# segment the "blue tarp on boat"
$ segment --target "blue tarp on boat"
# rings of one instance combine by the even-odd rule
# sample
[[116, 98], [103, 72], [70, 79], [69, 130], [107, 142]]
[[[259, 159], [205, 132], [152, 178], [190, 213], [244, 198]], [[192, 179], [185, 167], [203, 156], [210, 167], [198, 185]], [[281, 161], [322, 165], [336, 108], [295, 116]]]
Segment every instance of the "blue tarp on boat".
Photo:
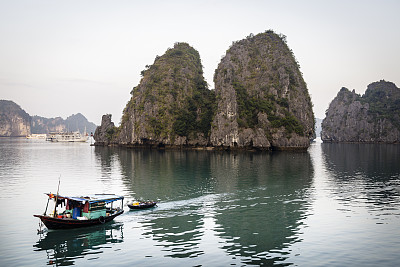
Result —
[[[112, 194], [92, 194], [94, 195], [89, 195], [78, 197], [73, 197], [57, 195], [58, 200], [67, 199], [83, 203], [84, 205], [86, 202], [93, 203], [101, 202], [110, 203], [118, 200], [122, 200], [125, 198], [122, 196], [120, 196]], [[48, 193], [44, 193], [50, 197], [48, 198], [54, 198], [57, 196], [54, 194]]]

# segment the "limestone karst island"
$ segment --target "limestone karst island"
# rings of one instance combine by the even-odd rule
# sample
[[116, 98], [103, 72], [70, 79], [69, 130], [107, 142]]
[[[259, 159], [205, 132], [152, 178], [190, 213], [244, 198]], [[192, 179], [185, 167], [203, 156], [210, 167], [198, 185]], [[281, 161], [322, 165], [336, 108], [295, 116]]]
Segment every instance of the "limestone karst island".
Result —
[[356, 94], [355, 90], [351, 91], [346, 88], [342, 88], [334, 99], [330, 104], [326, 113], [326, 117], [322, 123], [321, 139], [325, 142], [340, 142], [363, 143], [400, 143], [400, 89], [392, 82], [381, 80], [382, 81], [371, 83], [368, 87], [363, 96]]
[[96, 145], [115, 145], [131, 147], [233, 149], [269, 150], [274, 149], [306, 149], [315, 135], [314, 127], [315, 123], [310, 96], [296, 60], [292, 52], [287, 46], [285, 36], [277, 34], [270, 30], [263, 33], [249, 36], [232, 44], [219, 64], [214, 75], [215, 90], [210, 90], [203, 76], [203, 70], [199, 53], [187, 43], [176, 43], [173, 48], [167, 50], [164, 55], [156, 57], [152, 65], [146, 66], [139, 84], [131, 90], [131, 97], [123, 112], [120, 126], [116, 127], [111, 119], [111, 115], [103, 115], [101, 125], [97, 128], [94, 136]]
[[[147, 65], [141, 74], [141, 82], [131, 90], [131, 97], [127, 103], [119, 127], [115, 126], [109, 114], [103, 115], [101, 125], [97, 127], [81, 114], [72, 115], [65, 120], [59, 117], [49, 119], [38, 116], [31, 116], [14, 102], [0, 99], [0, 137], [16, 137], [60, 131], [73, 130], [94, 132], [95, 145], [155, 148], [166, 148], [240, 150], [306, 150], [315, 136], [315, 122], [310, 95], [295, 57], [286, 42], [286, 37], [269, 30], [256, 35], [251, 34], [243, 40], [233, 42], [220, 62], [214, 74], [215, 89], [210, 89], [204, 78], [200, 55], [193, 47], [186, 43], [176, 43], [161, 56], [156, 56], [153, 65]], [[381, 80], [370, 84], [362, 96], [343, 87], [330, 104], [321, 126], [321, 138], [323, 142], [344, 143], [400, 143], [400, 89], [392, 82]]]

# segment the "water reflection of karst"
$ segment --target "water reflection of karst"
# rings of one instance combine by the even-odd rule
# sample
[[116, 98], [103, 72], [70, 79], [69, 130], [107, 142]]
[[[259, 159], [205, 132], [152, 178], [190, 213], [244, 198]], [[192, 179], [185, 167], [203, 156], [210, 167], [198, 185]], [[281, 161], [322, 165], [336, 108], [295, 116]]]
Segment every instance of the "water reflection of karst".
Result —
[[114, 243], [123, 243], [123, 228], [122, 224], [114, 224], [103, 225], [87, 228], [78, 229], [65, 231], [61, 230], [57, 231], [50, 231], [41, 236], [39, 241], [34, 245], [35, 251], [46, 251], [47, 255], [47, 265], [63, 266], [68, 265], [74, 265], [76, 259], [88, 257], [88, 256], [100, 253], [107, 247], [102, 245]]
[[280, 250], [299, 240], [298, 231], [302, 221], [308, 215], [309, 195], [313, 174], [313, 167], [308, 153], [300, 153], [280, 152], [271, 154], [257, 154], [250, 156], [242, 154], [232, 155], [228, 158], [216, 157], [212, 165], [213, 174], [218, 178], [217, 187], [227, 187], [233, 193], [225, 195], [217, 204], [215, 219], [220, 226], [218, 235], [227, 241], [223, 248], [230, 254], [242, 258], [246, 264], [271, 264], [281, 259], [270, 258], [269, 253], [273, 250]]
[[[218, 240], [215, 249], [225, 251], [233, 258], [247, 264], [268, 264], [279, 259], [269, 259], [269, 251], [285, 249], [290, 244], [299, 240], [298, 231], [302, 221], [308, 215], [309, 195], [313, 177], [313, 168], [309, 153], [278, 152], [274, 153], [227, 153], [200, 151], [121, 150], [117, 151], [120, 162], [123, 181], [132, 198], [140, 198], [159, 199], [161, 202], [152, 215], [143, 215], [145, 219], [143, 223], [144, 236], [152, 239], [167, 252], [165, 256], [186, 258], [201, 257], [207, 249], [203, 245], [206, 234]], [[214, 226], [210, 230], [204, 221], [211, 221]]]
[[144, 236], [150, 236], [160, 244], [156, 246], [162, 246], [164, 251], [166, 252], [166, 256], [174, 258], [192, 258], [203, 254], [202, 250], [199, 247], [202, 233], [203, 235], [202, 226], [203, 228], [202, 219], [205, 216], [194, 213], [190, 214], [181, 213], [183, 214], [176, 214], [173, 216], [169, 216], [161, 218], [156, 218], [147, 223], [144, 224], [145, 231]]
[[387, 144], [335, 144], [326, 143], [321, 144], [324, 163], [330, 174], [331, 181], [336, 189], [333, 193], [336, 198], [346, 205], [358, 205], [361, 203], [373, 210], [381, 209], [381, 211], [389, 210], [399, 203], [400, 199], [400, 173], [399, 169], [400, 155], [400, 146]]
[[201, 196], [207, 188], [205, 184], [210, 178], [209, 160], [210, 161], [209, 153], [202, 151], [172, 151], [140, 150], [122, 150], [118, 153], [121, 164], [122, 178], [128, 190], [133, 198], [156, 199], [163, 201], [186, 199]]
[[369, 177], [374, 177], [374, 179], [386, 179], [398, 175], [400, 159], [400, 145], [380, 144], [339, 144], [323, 143], [321, 146], [326, 165], [330, 171], [345, 178], [354, 176], [355, 174], [362, 173]]
[[119, 148], [109, 147], [97, 147], [96, 145], [95, 150], [95, 155], [101, 169], [101, 171], [102, 177], [109, 178], [111, 178], [111, 175], [113, 171], [114, 164], [117, 160], [118, 163], [118, 155]]

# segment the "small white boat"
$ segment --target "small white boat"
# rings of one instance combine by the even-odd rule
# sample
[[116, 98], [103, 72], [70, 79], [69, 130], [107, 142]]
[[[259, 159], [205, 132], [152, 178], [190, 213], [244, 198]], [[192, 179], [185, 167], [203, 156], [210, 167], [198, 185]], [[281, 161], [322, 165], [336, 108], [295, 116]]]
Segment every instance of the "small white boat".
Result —
[[25, 137], [28, 139], [44, 139], [48, 136], [45, 134], [31, 134]]
[[74, 132], [52, 132], [46, 135], [46, 139], [47, 141], [58, 142], [85, 142], [87, 141], [89, 137], [86, 133], [84, 134], [82, 134], [78, 131]]

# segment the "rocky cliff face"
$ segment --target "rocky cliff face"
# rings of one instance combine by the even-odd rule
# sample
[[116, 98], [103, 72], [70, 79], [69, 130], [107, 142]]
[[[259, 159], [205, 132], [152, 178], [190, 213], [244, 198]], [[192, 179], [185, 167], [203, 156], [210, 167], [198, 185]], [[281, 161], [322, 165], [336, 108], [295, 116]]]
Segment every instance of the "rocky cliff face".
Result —
[[5, 137], [17, 137], [26, 136], [31, 133], [31, 119], [29, 115], [18, 105], [12, 101], [4, 100], [0, 100], [0, 136]]
[[116, 128], [114, 124], [111, 119], [111, 114], [107, 114], [102, 116], [102, 119], [101, 126], [97, 127], [93, 136], [96, 141], [97, 145], [101, 145], [106, 146], [110, 144], [111, 140], [112, 137]]
[[315, 136], [314, 125], [314, 118], [311, 100], [305, 83], [293, 54], [286, 44], [284, 36], [279, 36], [271, 31], [246, 38], [233, 44], [227, 52], [216, 70], [214, 78], [216, 95], [218, 100], [218, 107], [211, 133], [211, 142], [214, 146], [233, 147], [251, 147], [263, 149], [275, 148], [279, 149], [290, 148], [308, 148], [310, 139]]
[[185, 43], [176, 43], [173, 48], [167, 50], [163, 56], [156, 58], [153, 65], [146, 66], [146, 70], [142, 72], [143, 77], [139, 85], [131, 91], [132, 96], [124, 111], [120, 127], [116, 128], [112, 136], [108, 135], [109, 140], [95, 138], [96, 143], [114, 143], [131, 146], [203, 146], [207, 145], [213, 111], [214, 95], [212, 91], [208, 90], [207, 84], [204, 80], [200, 57], [197, 51]]
[[373, 143], [400, 143], [400, 89], [394, 84], [383, 80], [369, 85], [363, 96], [356, 94], [354, 90], [350, 91], [346, 88], [342, 88], [334, 99], [330, 104], [326, 113], [326, 117], [322, 123], [321, 139], [325, 142], [350, 142]]

